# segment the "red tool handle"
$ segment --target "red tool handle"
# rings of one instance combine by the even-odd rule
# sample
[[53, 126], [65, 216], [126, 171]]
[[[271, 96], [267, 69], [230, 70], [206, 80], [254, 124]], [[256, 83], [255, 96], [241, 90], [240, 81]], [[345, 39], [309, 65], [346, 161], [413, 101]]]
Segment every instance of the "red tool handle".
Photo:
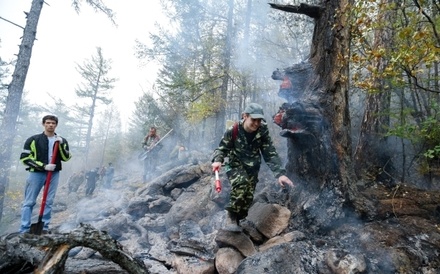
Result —
[[[52, 171], [48, 171], [46, 178], [42, 200], [42, 202], [39, 215], [41, 217], [43, 216], [47, 198], [47, 196], [49, 188], [52, 175], [53, 172]], [[55, 164], [56, 162], [56, 158], [58, 153], [59, 145], [59, 141], [55, 141], [53, 151], [51, 159], [50, 164]]]
[[219, 178], [219, 174], [218, 172], [219, 168], [218, 167], [214, 169], [215, 173], [215, 190], [219, 193], [221, 192], [222, 188], [221, 183]]

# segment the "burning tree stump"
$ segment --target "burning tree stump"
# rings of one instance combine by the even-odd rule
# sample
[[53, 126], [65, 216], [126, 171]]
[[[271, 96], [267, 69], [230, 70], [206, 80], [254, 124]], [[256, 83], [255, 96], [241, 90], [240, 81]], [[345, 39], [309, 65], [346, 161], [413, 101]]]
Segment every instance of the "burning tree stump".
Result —
[[2, 256], [0, 259], [0, 273], [30, 273], [33, 269], [33, 273], [63, 273], [68, 256], [68, 252], [73, 248], [79, 246], [87, 247], [96, 250], [105, 258], [114, 262], [129, 273], [149, 273], [143, 263], [137, 260], [124, 251], [122, 246], [105, 232], [94, 229], [91, 225], [83, 225], [67, 234], [55, 234], [40, 236], [29, 234], [10, 234], [3, 238], [0, 243], [0, 249]]
[[352, 156], [351, 137], [351, 129], [348, 99], [348, 53], [350, 36], [347, 9], [352, 1], [347, 0], [320, 1], [321, 6], [302, 4], [297, 6], [276, 4], [270, 4], [272, 8], [288, 12], [306, 15], [314, 19], [315, 25], [309, 59], [282, 70], [273, 71], [272, 79], [282, 81], [278, 95], [287, 100], [274, 117], [274, 122], [282, 128], [280, 134], [288, 139], [288, 162], [286, 168], [296, 183], [298, 192], [292, 204], [297, 204], [295, 215], [291, 223], [293, 228], [303, 222], [308, 230], [324, 230], [340, 223], [344, 219], [356, 216], [371, 220], [403, 215], [409, 212], [427, 219], [434, 218], [439, 215], [440, 208], [434, 194], [423, 192], [422, 196], [415, 189], [408, 190], [407, 195], [380, 198], [374, 189], [367, 189], [366, 185], [356, 179]]
[[297, 189], [303, 190], [293, 203], [298, 205], [296, 214], [297, 218], [303, 218], [310, 228], [319, 230], [330, 226], [347, 216], [347, 206], [356, 211], [356, 204], [360, 198], [358, 191], [355, 186], [354, 171], [351, 158], [351, 138], [348, 96], [348, 61], [344, 57], [348, 55], [350, 36], [346, 8], [351, 0], [333, 0], [331, 1], [320, 1], [321, 5], [310, 5], [306, 4], [292, 5], [286, 5], [270, 3], [272, 8], [292, 13], [303, 14], [313, 19], [315, 23], [309, 59], [286, 69], [282, 71], [276, 70], [271, 77], [275, 80], [282, 80], [279, 96], [287, 100], [274, 117], [274, 121], [282, 128], [281, 135], [287, 137], [288, 155], [288, 162], [286, 166], [290, 177], [297, 183]]

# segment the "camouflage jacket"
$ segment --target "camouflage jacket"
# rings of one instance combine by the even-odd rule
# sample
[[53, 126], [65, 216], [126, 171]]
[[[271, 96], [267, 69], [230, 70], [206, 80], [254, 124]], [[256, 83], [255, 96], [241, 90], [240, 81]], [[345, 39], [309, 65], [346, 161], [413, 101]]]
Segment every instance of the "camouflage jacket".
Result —
[[286, 172], [282, 165], [280, 158], [272, 142], [267, 125], [264, 122], [257, 131], [252, 143], [248, 143], [243, 126], [240, 120], [238, 133], [234, 141], [232, 136], [233, 126], [228, 129], [221, 140], [218, 148], [214, 152], [212, 162], [224, 162], [225, 157], [229, 157], [229, 164], [230, 168], [241, 166], [249, 173], [258, 173], [261, 163], [261, 154], [264, 160], [273, 173], [276, 178], [286, 174]]
[[[157, 142], [159, 142], [160, 138], [159, 135], [156, 135], [152, 136], [146, 136], [143, 141], [142, 144], [144, 148], [144, 149], [149, 150], [155, 147]], [[157, 148], [160, 148], [161, 146], [159, 143], [157, 146]]]

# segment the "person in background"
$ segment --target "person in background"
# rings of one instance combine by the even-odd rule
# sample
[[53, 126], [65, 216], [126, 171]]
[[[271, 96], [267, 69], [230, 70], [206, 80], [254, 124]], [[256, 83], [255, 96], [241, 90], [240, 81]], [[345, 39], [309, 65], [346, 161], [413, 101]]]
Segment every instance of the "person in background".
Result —
[[184, 145], [182, 141], [178, 140], [176, 143], [176, 145], [170, 153], [169, 157], [170, 163], [168, 168], [173, 168], [178, 166], [183, 165], [189, 162], [189, 153], [188, 149]]
[[177, 141], [176, 145], [170, 153], [170, 159], [173, 160], [181, 160], [186, 157], [187, 148], [185, 147], [181, 141]]
[[96, 183], [99, 179], [99, 167], [95, 167], [97, 168], [91, 170], [87, 172], [85, 176], [86, 180], [86, 184], [85, 195], [88, 197], [92, 196], [94, 191], [96, 187]]
[[108, 168], [107, 166], [106, 171], [104, 179], [104, 188], [108, 188], [107, 189], [111, 188], [112, 184], [112, 180], [114, 175], [114, 168], [111, 162], [109, 163], [108, 164]]
[[97, 180], [101, 180], [102, 185], [106, 184], [105, 183], [105, 180], [106, 168], [107, 167], [103, 166], [99, 169], [98, 173], [99, 175], [99, 179]]
[[157, 160], [158, 156], [158, 152], [162, 146], [158, 144], [160, 137], [157, 133], [157, 131], [156, 127], [151, 127], [148, 134], [145, 137], [142, 143], [143, 149], [144, 149], [145, 157], [143, 160], [143, 181], [145, 184], [150, 175], [154, 172], [156, 167], [155, 168], [154, 160]]
[[84, 171], [80, 171], [73, 174], [72, 174], [68, 180], [68, 192], [69, 194], [73, 192], [76, 193], [78, 190], [80, 186], [84, 181], [85, 177], [84, 176], [85, 172]]
[[263, 109], [259, 104], [251, 103], [245, 109], [242, 115], [242, 119], [238, 124], [238, 132], [233, 136], [234, 125], [226, 131], [217, 148], [214, 152], [212, 160], [212, 170], [219, 169], [224, 161], [225, 157], [229, 157], [229, 162], [225, 167], [226, 173], [231, 184], [231, 190], [229, 202], [226, 208], [227, 216], [225, 229], [230, 231], [239, 232], [241, 229], [239, 221], [245, 218], [251, 205], [258, 180], [258, 175], [261, 163], [261, 155], [273, 173], [281, 187], [289, 186], [293, 186], [292, 182], [286, 175], [286, 171], [282, 166], [281, 160], [272, 142], [267, 125], [264, 119]]
[[[42, 233], [45, 234], [49, 233], [49, 225], [51, 221], [52, 208], [59, 181], [59, 173], [62, 169], [62, 161], [67, 162], [72, 156], [69, 150], [69, 146], [66, 139], [56, 134], [55, 130], [58, 125], [58, 118], [53, 115], [47, 115], [42, 118], [42, 124], [45, 130], [41, 133], [30, 137], [25, 141], [20, 157], [20, 161], [26, 166], [29, 173], [26, 183], [24, 194], [24, 199], [21, 210], [21, 219], [19, 233], [28, 233], [30, 229], [32, 213], [37, 198], [46, 181], [47, 175], [52, 172], [51, 178], [42, 219], [44, 225]], [[58, 145], [58, 151], [57, 155], [53, 155], [55, 145]], [[55, 157], [53, 163], [51, 164], [52, 157]]]

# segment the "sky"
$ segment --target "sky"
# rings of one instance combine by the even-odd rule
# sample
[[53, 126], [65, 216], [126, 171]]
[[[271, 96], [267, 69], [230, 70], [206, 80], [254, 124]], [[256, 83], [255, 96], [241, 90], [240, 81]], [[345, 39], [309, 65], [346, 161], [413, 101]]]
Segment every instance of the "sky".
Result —
[[[151, 64], [141, 65], [140, 61], [134, 56], [134, 47], [136, 39], [148, 44], [148, 32], [153, 30], [155, 22], [165, 20], [160, 5], [160, 0], [148, 0], [104, 1], [116, 14], [117, 27], [103, 14], [94, 12], [92, 8], [84, 3], [81, 7], [81, 11], [78, 15], [72, 6], [70, 0], [45, 0], [38, 25], [37, 32], [37, 39], [34, 44], [30, 66], [25, 84], [24, 90], [28, 93], [27, 98], [41, 105], [50, 100], [50, 94], [67, 101], [65, 104], [72, 105], [70, 101], [76, 98], [75, 89], [82, 79], [76, 69], [77, 64], [82, 64], [96, 54], [96, 48], [101, 47], [104, 58], [112, 60], [112, 69], [108, 77], [118, 78], [113, 91], [113, 100], [121, 114], [123, 129], [127, 130], [128, 119], [134, 109], [134, 102], [147, 90], [152, 87], [157, 73], [157, 65]], [[13, 60], [18, 52], [23, 30], [12, 24], [0, 19], [0, 57], [6, 61]], [[24, 27], [26, 22], [24, 12], [29, 12], [32, 0], [0, 0], [0, 16], [19, 25]]]

